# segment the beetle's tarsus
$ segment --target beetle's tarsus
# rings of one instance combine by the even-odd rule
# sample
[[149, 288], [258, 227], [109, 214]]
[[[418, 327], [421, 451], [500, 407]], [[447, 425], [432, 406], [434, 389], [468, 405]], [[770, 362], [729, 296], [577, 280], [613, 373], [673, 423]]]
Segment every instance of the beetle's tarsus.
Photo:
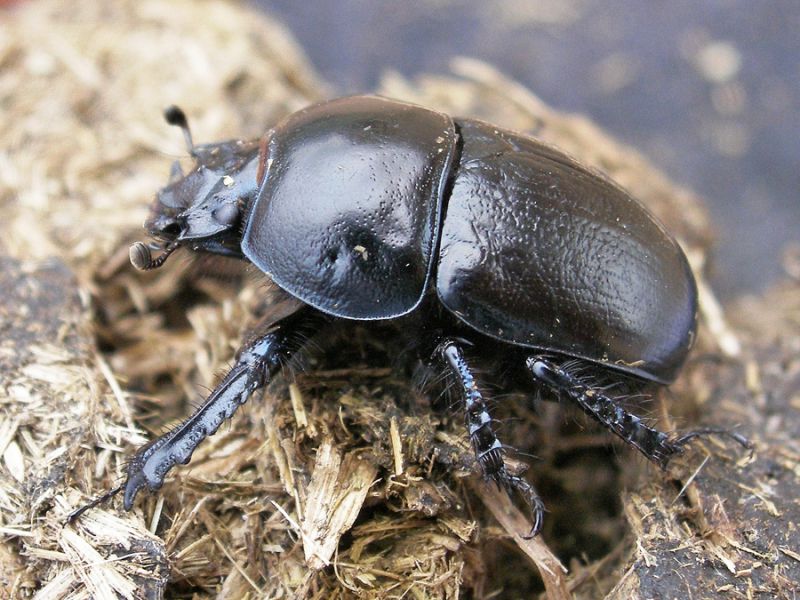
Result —
[[109, 500], [116, 495], [124, 488], [122, 484], [96, 497], [89, 502], [74, 510], [68, 514], [63, 524], [65, 526], [75, 521], [83, 514], [87, 511]]
[[731, 439], [749, 451], [751, 456], [755, 450], [755, 445], [747, 438], [737, 432], [728, 429], [720, 428], [702, 428], [688, 432], [673, 440], [672, 443], [680, 448], [684, 447], [695, 438], [712, 435], [720, 435]]
[[498, 485], [505, 489], [507, 493], [511, 494], [515, 491], [524, 499], [531, 512], [533, 522], [529, 533], [522, 538], [527, 539], [531, 539], [537, 536], [541, 530], [546, 509], [544, 503], [532, 485], [523, 477], [513, 476], [505, 472], [505, 476], [501, 478], [496, 478]]
[[456, 378], [464, 403], [467, 428], [476, 458], [484, 476], [494, 481], [508, 493], [519, 492], [531, 510], [533, 523], [528, 537], [534, 537], [541, 529], [545, 509], [542, 500], [530, 483], [523, 478], [509, 473], [503, 460], [507, 449], [497, 437], [492, 428], [493, 421], [487, 403], [480, 390], [461, 348], [464, 342], [457, 338], [445, 338], [436, 345], [434, 355], [447, 367], [450, 374]]

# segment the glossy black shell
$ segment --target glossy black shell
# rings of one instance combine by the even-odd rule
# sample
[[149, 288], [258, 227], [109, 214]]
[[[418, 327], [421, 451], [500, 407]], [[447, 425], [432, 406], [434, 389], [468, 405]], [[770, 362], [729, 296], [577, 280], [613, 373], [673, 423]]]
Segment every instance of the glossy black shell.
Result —
[[446, 181], [450, 173], [455, 150], [456, 136], [453, 121], [446, 115], [409, 104], [373, 97], [353, 97], [335, 100], [294, 113], [268, 133], [266, 147], [266, 176], [250, 215], [242, 243], [243, 253], [256, 265], [271, 276], [274, 282], [306, 303], [335, 316], [354, 319], [386, 319], [406, 314], [416, 307], [424, 295], [433, 268]]
[[289, 293], [329, 314], [350, 319], [389, 319], [412, 311], [432, 288], [448, 311], [479, 332], [508, 343], [583, 358], [647, 379], [667, 383], [674, 379], [694, 339], [697, 306], [696, 287], [687, 260], [676, 242], [645, 208], [614, 183], [537, 140], [478, 121], [455, 118], [420, 107], [378, 97], [351, 97], [320, 104], [291, 115], [267, 134], [266, 175], [248, 216], [241, 247], [245, 255]]

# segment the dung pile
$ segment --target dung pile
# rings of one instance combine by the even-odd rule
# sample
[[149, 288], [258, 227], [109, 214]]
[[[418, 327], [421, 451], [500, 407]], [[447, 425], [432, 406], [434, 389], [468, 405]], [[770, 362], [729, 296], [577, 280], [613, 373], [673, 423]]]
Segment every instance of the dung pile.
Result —
[[[182, 137], [160, 119], [163, 107], [176, 102], [187, 111], [198, 143], [235, 137], [256, 138], [279, 117], [330, 95], [282, 27], [231, 2], [128, 0], [108, 4], [83, 1], [22, 3], [1, 15], [7, 25], [0, 30], [0, 96], [4, 110], [0, 172], [2, 266], [0, 440], [1, 585], [13, 595], [47, 598], [165, 597], [442, 598], [528, 595], [546, 587], [550, 598], [648, 590], [667, 573], [686, 578], [690, 563], [719, 590], [781, 589], [783, 579], [797, 581], [797, 543], [758, 534], [757, 519], [788, 514], [765, 482], [798, 467], [798, 449], [783, 445], [773, 472], [761, 460], [749, 466], [735, 450], [706, 443], [703, 451], [680, 460], [665, 478], [624, 450], [608, 449], [609, 437], [553, 403], [534, 410], [521, 398], [500, 402], [509, 444], [538, 455], [529, 472], [551, 509], [542, 537], [525, 541], [526, 517], [472, 475], [473, 461], [458, 409], [430, 410], [433, 399], [393, 365], [391, 337], [349, 331], [322, 341], [303, 366], [255, 397], [195, 453], [190, 468], [174, 469], [160, 494], [140, 498], [133, 513], [120, 513], [118, 500], [88, 512], [74, 525], [62, 527], [66, 513], [124, 478], [125, 459], [139, 445], [181, 420], [218, 380], [247, 330], [275, 294], [259, 275], [227, 260], [175, 258], [155, 274], [134, 273], [127, 261], [127, 246], [142, 235], [140, 227], [153, 192], [164, 184], [172, 159], [186, 160]], [[534, 133], [610, 174], [640, 198], [681, 238], [699, 274], [702, 270], [710, 230], [700, 202], [581, 117], [560, 114], [486, 65], [461, 58], [453, 64], [454, 76], [426, 76], [413, 82], [387, 73], [379, 93]], [[703, 328], [695, 359], [669, 395], [670, 412], [710, 422], [751, 422], [758, 442], [784, 443], [778, 434], [761, 435], [769, 386], [788, 381], [776, 366], [766, 384], [745, 340], [759, 335], [729, 329], [708, 288], [702, 287]], [[660, 402], [649, 409], [673, 428]], [[796, 489], [796, 474], [782, 480], [787, 489]], [[773, 326], [774, 335], [790, 336], [791, 329]], [[699, 464], [703, 470], [678, 498]], [[570, 567], [566, 577], [551, 551]], [[673, 561], [678, 550], [685, 560], [680, 570]], [[749, 379], [736, 379], [742, 364]]]

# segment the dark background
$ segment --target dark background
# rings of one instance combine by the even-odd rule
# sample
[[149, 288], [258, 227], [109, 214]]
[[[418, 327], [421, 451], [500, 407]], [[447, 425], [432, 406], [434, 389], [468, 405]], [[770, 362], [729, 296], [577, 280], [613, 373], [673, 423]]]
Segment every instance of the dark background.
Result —
[[622, 0], [611, 3], [598, 0], [433, 0], [418, 2], [367, 0], [323, 1], [319, 0], [256, 0], [259, 5], [288, 24], [320, 72], [340, 95], [373, 90], [385, 69], [395, 69], [407, 76], [423, 73], [448, 73], [449, 59], [460, 54], [485, 60], [524, 84], [558, 110], [584, 112], [618, 138], [638, 148], [673, 179], [700, 192], [708, 201], [717, 233], [717, 244], [711, 267], [712, 282], [724, 300], [762, 289], [782, 276], [781, 254], [788, 242], [800, 243], [800, 3], [796, 0], [680, 0], [658, 1]]

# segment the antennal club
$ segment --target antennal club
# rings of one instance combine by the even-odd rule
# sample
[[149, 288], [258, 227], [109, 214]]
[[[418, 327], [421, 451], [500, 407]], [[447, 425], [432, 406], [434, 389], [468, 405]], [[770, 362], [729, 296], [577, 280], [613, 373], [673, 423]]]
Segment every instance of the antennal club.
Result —
[[183, 133], [189, 154], [194, 154], [194, 146], [188, 122], [186, 115], [182, 109], [175, 105], [171, 105], [164, 110], [164, 117], [168, 124], [180, 127]]
[[178, 248], [179, 243], [173, 242], [166, 247], [160, 256], [153, 258], [151, 251], [143, 242], [136, 242], [129, 247], [129, 258], [132, 265], [138, 270], [145, 271], [159, 268], [166, 260], [168, 256]]

